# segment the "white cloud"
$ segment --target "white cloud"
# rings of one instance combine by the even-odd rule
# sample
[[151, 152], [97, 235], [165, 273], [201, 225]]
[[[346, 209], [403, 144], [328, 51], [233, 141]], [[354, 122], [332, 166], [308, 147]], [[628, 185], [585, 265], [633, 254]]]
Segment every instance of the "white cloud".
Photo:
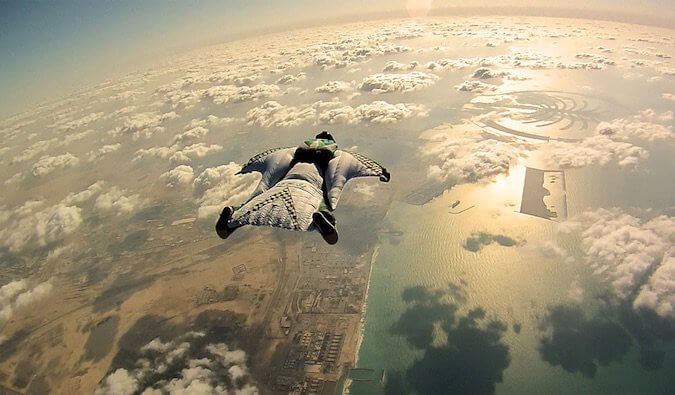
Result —
[[343, 81], [329, 81], [324, 84], [314, 89], [316, 93], [327, 93], [331, 94], [341, 92], [351, 91], [353, 88], [353, 84], [349, 82]]
[[127, 214], [133, 211], [138, 207], [145, 204], [145, 200], [140, 197], [140, 195], [136, 194], [125, 195], [126, 191], [113, 186], [105, 193], [100, 194], [96, 199], [95, 204], [95, 208], [104, 212], [111, 212], [117, 215]]
[[209, 115], [204, 119], [192, 119], [185, 127], [186, 131], [194, 128], [199, 127], [207, 128], [213, 126], [218, 127], [225, 126], [235, 121], [235, 118], [223, 117], [218, 117], [213, 115]]
[[490, 79], [502, 77], [506, 76], [510, 73], [503, 71], [495, 71], [486, 67], [482, 67], [475, 70], [471, 78], [484, 79]]
[[105, 114], [104, 112], [99, 112], [95, 113], [91, 113], [83, 117], [73, 121], [66, 123], [58, 128], [63, 131], [68, 131], [86, 126], [91, 123], [103, 118]]
[[663, 93], [662, 96], [663, 99], [671, 101], [675, 101], [675, 94], [671, 93]]
[[167, 187], [173, 188], [174, 187], [189, 184], [193, 181], [194, 175], [192, 167], [185, 165], [180, 165], [169, 171], [162, 174], [159, 178], [166, 182]]
[[87, 160], [91, 162], [95, 161], [108, 154], [116, 151], [122, 146], [119, 142], [114, 144], [106, 144], [95, 150], [90, 151], [86, 154], [87, 156]]
[[569, 255], [567, 251], [559, 246], [554, 240], [547, 240], [535, 244], [535, 248], [544, 256], [548, 258], [556, 258], [561, 260], [566, 263], [573, 263], [575, 260], [573, 256]]
[[343, 123], [352, 124], [360, 122], [381, 123], [379, 124], [394, 123], [400, 121], [406, 118], [417, 117], [425, 117], [429, 114], [426, 106], [409, 103], [405, 103], [391, 104], [385, 101], [375, 101], [368, 104], [364, 104], [354, 108], [350, 106], [345, 106], [326, 110], [319, 115], [319, 121], [328, 124]]
[[286, 85], [291, 84], [295, 82], [305, 80], [306, 78], [306, 74], [301, 72], [296, 75], [287, 74], [282, 76], [278, 79], [277, 79], [276, 83], [282, 85]]
[[484, 83], [480, 81], [473, 80], [469, 80], [455, 86], [458, 91], [469, 92], [475, 92], [480, 93], [490, 91], [494, 91], [498, 88], [496, 85]]
[[16, 183], [22, 180], [23, 178], [23, 174], [20, 172], [18, 172], [13, 175], [6, 180], [4, 182], [5, 185], [10, 185], [14, 183]]
[[16, 280], [8, 283], [0, 287], [0, 305], [4, 306], [9, 303], [13, 300], [15, 296], [24, 291], [28, 286], [27, 280], [21, 279], [23, 280]]
[[581, 167], [593, 165], [604, 166], [612, 162], [616, 162], [620, 167], [633, 168], [637, 166], [640, 162], [648, 157], [649, 153], [643, 148], [639, 147], [627, 142], [617, 141], [605, 135], [596, 135], [576, 142], [556, 141], [551, 141], [547, 144], [539, 149], [537, 153], [547, 165], [560, 168]]
[[79, 163], [79, 159], [70, 153], [68, 152], [64, 154], [55, 156], [44, 156], [34, 163], [31, 169], [31, 173], [35, 176], [38, 177], [47, 175], [58, 169], [62, 169], [75, 166]]
[[247, 365], [247, 355], [243, 350], [233, 349], [222, 343], [202, 344], [203, 333], [190, 332], [171, 341], [163, 342], [157, 337], [140, 349], [141, 357], [131, 369], [120, 368], [107, 376], [95, 391], [97, 395], [112, 395], [140, 393], [147, 394], [245, 394], [256, 395], [260, 392], [251, 379]]
[[409, 71], [415, 69], [418, 65], [419, 67], [419, 62], [415, 61], [406, 64], [395, 61], [388, 61], [385, 65], [382, 71], [384, 72], [401, 71]]
[[150, 138], [153, 134], [164, 131], [166, 129], [161, 125], [166, 121], [175, 119], [179, 117], [174, 111], [162, 114], [155, 112], [150, 112], [138, 113], [124, 118], [122, 126], [109, 131], [112, 136], [129, 135], [135, 140], [141, 137]]
[[53, 284], [50, 280], [40, 283], [33, 287], [29, 286], [28, 280], [16, 280], [4, 285], [0, 289], [0, 325], [3, 325], [9, 321], [15, 313], [24, 310], [46, 298], [53, 291]]
[[97, 181], [86, 189], [82, 191], [77, 193], [71, 192], [63, 199], [61, 203], [67, 205], [80, 204], [89, 200], [103, 191], [103, 188], [105, 184], [103, 181]]
[[[671, 247], [664, 255], [659, 266], [650, 277], [648, 282], [642, 287], [634, 302], [634, 306], [640, 308], [646, 308], [654, 311], [660, 316], [664, 317], [675, 318], [675, 249]], [[674, 244], [671, 238], [671, 246]]]
[[133, 395], [138, 389], [139, 384], [137, 379], [126, 370], [127, 369], [120, 368], [106, 377], [101, 386], [98, 387], [94, 393], [97, 395]]
[[399, 92], [406, 93], [422, 89], [433, 85], [440, 78], [432, 74], [421, 72], [412, 72], [400, 74], [376, 74], [366, 77], [359, 86], [359, 90], [375, 93], [386, 93]]
[[659, 114], [649, 108], [628, 119], [615, 119], [609, 122], [602, 122], [597, 126], [596, 131], [602, 135], [613, 136], [623, 139], [634, 137], [643, 140], [649, 141], [673, 139], [674, 135], [672, 126], [666, 126], [660, 123], [673, 121], [673, 112], [669, 111]]
[[235, 175], [241, 168], [241, 166], [233, 162], [227, 164], [206, 169], [195, 178], [193, 184], [193, 193], [199, 205], [198, 214], [198, 218], [209, 218], [219, 214], [223, 207], [227, 205], [234, 205], [243, 203], [251, 194], [255, 187], [257, 178], [254, 174], [239, 175]]
[[675, 218], [663, 215], [648, 220], [644, 220], [630, 215], [619, 209], [599, 209], [582, 213], [574, 218], [562, 228], [567, 231], [577, 230], [581, 231], [582, 243], [586, 263], [593, 269], [593, 274], [608, 282], [614, 292], [619, 298], [632, 302], [635, 307], [650, 308], [662, 317], [675, 318], [675, 284], [672, 280], [675, 272], [675, 263], [673, 259], [675, 240]]
[[463, 124], [455, 127], [451, 126], [442, 126], [435, 129], [437, 133], [428, 138], [420, 150], [422, 156], [431, 160], [427, 173], [427, 177], [436, 181], [456, 183], [463, 182], [474, 182], [501, 174], [506, 174], [511, 166], [517, 162], [518, 158], [525, 156], [526, 152], [522, 146], [512, 144], [484, 136], [470, 125]]
[[357, 42], [351, 43], [342, 42], [334, 44], [323, 44], [313, 49], [318, 49], [312, 60], [314, 64], [324, 70], [334, 68], [344, 68], [366, 60], [371, 57], [410, 51], [409, 47], [376, 42], [374, 43], [359, 43]]
[[196, 126], [182, 133], [176, 135], [173, 140], [171, 144], [188, 144], [199, 140], [208, 134], [209, 130], [202, 126]]
[[45, 208], [43, 201], [28, 201], [22, 206], [16, 208], [11, 211], [0, 212], [0, 223], [2, 227], [0, 231], [0, 243], [14, 253], [29, 247], [42, 246], [59, 241], [76, 230], [82, 222], [81, 215], [81, 209], [75, 206], [71, 206], [61, 203]]
[[299, 125], [314, 118], [316, 114], [316, 110], [311, 106], [304, 106], [300, 107], [288, 106], [283, 105], [275, 101], [268, 101], [258, 107], [253, 108], [247, 112], [246, 119], [249, 125], [268, 127], [290, 127]]
[[270, 98], [279, 95], [280, 91], [279, 87], [275, 85], [263, 84], [250, 86], [221, 85], [211, 87], [202, 91], [202, 97], [212, 100], [214, 104], [238, 103], [242, 102], [259, 100], [265, 98]]
[[48, 150], [52, 144], [53, 144], [57, 141], [56, 137], [48, 140], [37, 141], [27, 148], [22, 151], [21, 154], [14, 156], [11, 161], [12, 164], [20, 163], [33, 158], [39, 154], [44, 152]]

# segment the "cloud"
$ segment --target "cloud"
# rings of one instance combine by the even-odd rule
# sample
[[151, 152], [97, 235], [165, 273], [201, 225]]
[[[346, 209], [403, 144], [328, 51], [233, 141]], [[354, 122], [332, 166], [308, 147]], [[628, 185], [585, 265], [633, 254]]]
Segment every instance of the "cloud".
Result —
[[327, 93], [331, 94], [340, 92], [351, 91], [353, 88], [353, 84], [349, 82], [341, 81], [329, 81], [324, 84], [320, 86], [315, 88], [315, 93]]
[[372, 57], [390, 54], [401, 53], [410, 51], [409, 47], [378, 42], [372, 43], [361, 43], [356, 41], [351, 43], [342, 42], [333, 44], [323, 44], [317, 47], [318, 50], [312, 59], [312, 63], [324, 70], [335, 68], [344, 68], [366, 60]]
[[111, 212], [117, 215], [127, 214], [132, 212], [138, 207], [145, 204], [145, 200], [140, 197], [140, 195], [136, 194], [125, 195], [126, 191], [115, 186], [113, 186], [105, 193], [100, 194], [96, 199], [95, 204], [95, 208], [104, 212]]
[[595, 130], [600, 134], [625, 140], [632, 137], [647, 141], [664, 140], [671, 140], [675, 135], [671, 126], [666, 126], [660, 123], [670, 122], [673, 118], [673, 112], [669, 111], [659, 114], [649, 108], [628, 119], [615, 119], [609, 122], [600, 122]]
[[173, 188], [178, 186], [190, 184], [194, 178], [194, 175], [192, 167], [185, 165], [180, 165], [169, 171], [162, 174], [159, 178], [166, 182], [167, 187]]
[[171, 165], [191, 163], [193, 158], [201, 158], [211, 153], [222, 150], [223, 146], [215, 144], [208, 145], [202, 142], [196, 143], [210, 132], [205, 126], [216, 125], [221, 125], [229, 123], [232, 120], [228, 118], [219, 118], [211, 115], [202, 120], [194, 119], [185, 127], [186, 131], [175, 135], [170, 146], [158, 147], [153, 147], [146, 149], [140, 149], [136, 151], [134, 161], [140, 160], [146, 157], [165, 158], [169, 158]]
[[519, 158], [525, 156], [527, 151], [521, 146], [512, 144], [483, 135], [469, 125], [463, 124], [456, 127], [444, 126], [437, 128], [438, 133], [427, 139], [425, 143], [420, 149], [420, 155], [431, 160], [427, 173], [427, 178], [441, 182], [454, 183], [475, 182], [501, 174], [508, 173], [510, 166], [516, 163]]
[[81, 215], [81, 209], [75, 206], [71, 206], [61, 203], [45, 208], [43, 201], [29, 201], [9, 212], [0, 213], [0, 222], [3, 226], [0, 230], [0, 243], [12, 252], [18, 252], [29, 246], [42, 246], [59, 241], [76, 230], [82, 222]]
[[503, 71], [495, 71], [490, 69], [486, 67], [482, 67], [475, 70], [471, 78], [484, 79], [490, 79], [502, 77], [506, 76], [510, 73]]
[[80, 204], [90, 200], [92, 198], [102, 192], [105, 184], [103, 181], [97, 181], [86, 189], [82, 191], [77, 193], [71, 192], [63, 199], [61, 203], [67, 205]]
[[409, 103], [405, 103], [391, 104], [385, 101], [375, 101], [368, 104], [364, 104], [354, 108], [350, 106], [346, 106], [330, 109], [323, 112], [319, 115], [319, 121], [328, 124], [343, 123], [352, 124], [360, 122], [366, 122], [382, 124], [393, 123], [398, 122], [404, 119], [414, 117], [425, 117], [429, 114], [426, 106]]
[[173, 154], [169, 159], [172, 164], [184, 164], [192, 162], [192, 158], [200, 158], [205, 156], [211, 153], [220, 151], [224, 148], [222, 146], [215, 144], [208, 145], [204, 143], [198, 143], [176, 150]]
[[258, 107], [254, 107], [247, 112], [246, 117], [247, 123], [252, 126], [271, 127], [290, 127], [299, 125], [314, 118], [316, 114], [316, 109], [311, 106], [306, 106], [296, 107], [283, 105], [275, 101], [268, 101]]
[[671, 93], [663, 93], [662, 96], [663, 99], [671, 101], [675, 101], [675, 94]]
[[280, 91], [279, 87], [275, 85], [263, 84], [258, 84], [260, 85], [248, 86], [220, 85], [211, 87], [201, 92], [201, 97], [210, 99], [215, 104], [239, 103], [243, 102], [259, 100], [265, 98], [270, 98], [279, 95]]
[[418, 65], [419, 67], [419, 62], [415, 61], [406, 64], [395, 61], [388, 61], [385, 65], [382, 71], [384, 72], [401, 71], [409, 71], [415, 69]]
[[490, 91], [494, 91], [498, 88], [496, 85], [484, 83], [480, 81], [470, 80], [471, 81], [466, 81], [454, 87], [459, 91], [466, 92], [475, 92], [480, 93]]
[[227, 164], [206, 169], [195, 178], [193, 182], [193, 193], [199, 205], [198, 214], [198, 218], [209, 218], [218, 215], [224, 206], [229, 205], [234, 205], [243, 203], [251, 194], [255, 187], [257, 178], [254, 174], [239, 175], [235, 175], [241, 168], [241, 166], [233, 162]]
[[548, 258], [554, 258], [559, 259], [567, 263], [573, 263], [575, 260], [573, 256], [569, 255], [567, 251], [558, 245], [555, 241], [551, 240], [547, 240], [539, 242], [535, 245], [536, 250], [544, 256]]
[[593, 165], [604, 166], [612, 162], [616, 162], [620, 167], [633, 168], [637, 166], [639, 162], [649, 157], [649, 153], [644, 148], [622, 141], [617, 141], [610, 136], [599, 134], [576, 142], [558, 141], [551, 141], [547, 144], [538, 150], [538, 155], [540, 155], [549, 167], [560, 168], [566, 168], [583, 167]]
[[366, 77], [359, 86], [359, 90], [375, 93], [388, 93], [397, 92], [406, 93], [422, 89], [433, 85], [440, 78], [434, 75], [422, 72], [412, 72], [401, 74], [376, 74]]
[[48, 140], [37, 141], [27, 148], [22, 151], [21, 154], [14, 156], [11, 161], [12, 164], [20, 163], [33, 158], [39, 154], [44, 152], [48, 150], [52, 144], [53, 144], [57, 141], [56, 137]]
[[[575, 55], [575, 58], [580, 59], [584, 59], [589, 60], [592, 64], [596, 64], [600, 67], [603, 68], [608, 65], [612, 66], [616, 65], [616, 62], [607, 58], [606, 56], [596, 54], [588, 53], [579, 53]], [[591, 68], [589, 65], [585, 68]]]
[[90, 151], [86, 154], [87, 160], [91, 162], [95, 161], [108, 154], [116, 151], [122, 146], [119, 142], [114, 144], [106, 144], [95, 150]]
[[664, 255], [659, 266], [650, 277], [648, 281], [640, 290], [634, 301], [635, 308], [646, 308], [652, 310], [662, 317], [675, 318], [675, 282], [672, 280], [675, 279], [675, 248], [670, 248]]
[[674, 268], [673, 253], [673, 246], [675, 242], [675, 218], [664, 215], [645, 220], [632, 216], [619, 209], [598, 209], [582, 213], [575, 217], [560, 229], [567, 231], [580, 230], [585, 262], [591, 266], [594, 274], [608, 283], [616, 296], [633, 304], [635, 308], [649, 308], [662, 317], [675, 318], [675, 287], [672, 281]]
[[172, 144], [188, 144], [199, 140], [207, 135], [209, 131], [208, 129], [202, 126], [196, 126], [182, 133], [175, 135], [174, 140], [173, 138]]
[[138, 113], [124, 118], [122, 127], [117, 127], [108, 132], [113, 136], [128, 135], [135, 140], [141, 137], [149, 138], [156, 133], [162, 132], [166, 129], [161, 125], [166, 121], [175, 119], [179, 117], [174, 111], [162, 114], [155, 112], [150, 112]]
[[0, 289], [0, 326], [10, 321], [16, 312], [27, 309], [28, 307], [45, 299], [53, 291], [53, 285], [51, 280], [46, 281], [38, 284], [33, 287], [30, 286], [28, 281], [22, 279], [13, 281], [4, 285]]
[[83, 117], [76, 120], [71, 121], [58, 127], [62, 131], [68, 131], [80, 128], [88, 125], [103, 118], [105, 114], [104, 112], [99, 112], [95, 113], [91, 113]]
[[286, 85], [291, 84], [295, 82], [305, 80], [306, 78], [306, 74], [302, 72], [295, 75], [289, 75], [291, 74], [284, 75], [277, 79], [276, 83], [282, 85]]
[[47, 175], [58, 169], [62, 169], [76, 166], [79, 162], [79, 159], [70, 153], [68, 151], [67, 153], [55, 156], [42, 156], [38, 161], [34, 163], [31, 169], [31, 173], [36, 177], [39, 177]]
[[14, 183], [16, 183], [22, 180], [23, 179], [23, 175], [21, 172], [17, 172], [19, 173], [16, 173], [12, 176], [5, 180], [4, 183], [6, 185], [10, 185]]
[[106, 377], [103, 382], [95, 392], [96, 395], [132, 395], [138, 390], [138, 382], [136, 378], [129, 373], [126, 369], [120, 368]]
[[137, 393], [150, 394], [230, 394], [252, 395], [260, 393], [250, 376], [247, 364], [247, 355], [243, 350], [232, 348], [224, 343], [205, 343], [205, 334], [200, 332], [189, 332], [170, 341], [164, 342], [158, 337], [140, 348], [140, 357], [133, 368], [118, 368], [103, 379], [95, 391], [96, 395], [120, 395]]
[[218, 117], [213, 115], [209, 115], [203, 119], [192, 119], [185, 127], [186, 131], [194, 128], [199, 127], [207, 128], [213, 126], [218, 127], [225, 126], [235, 121], [235, 118], [223, 117]]

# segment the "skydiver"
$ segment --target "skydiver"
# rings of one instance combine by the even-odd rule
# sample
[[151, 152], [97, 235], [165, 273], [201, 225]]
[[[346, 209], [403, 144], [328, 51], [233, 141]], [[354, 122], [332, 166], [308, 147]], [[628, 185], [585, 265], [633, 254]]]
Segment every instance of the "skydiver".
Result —
[[271, 226], [300, 231], [310, 231], [316, 229], [328, 244], [335, 244], [338, 240], [335, 217], [333, 214], [345, 184], [352, 178], [366, 176], [378, 176], [381, 182], [389, 182], [390, 174], [384, 167], [360, 154], [339, 149], [333, 136], [325, 130], [311, 139], [305, 140], [300, 146], [270, 149], [259, 154], [250, 159], [237, 174], [245, 174], [256, 171], [262, 174], [260, 182], [247, 202], [238, 207], [228, 206], [224, 207], [216, 224], [216, 233], [225, 240], [236, 228], [246, 225]]

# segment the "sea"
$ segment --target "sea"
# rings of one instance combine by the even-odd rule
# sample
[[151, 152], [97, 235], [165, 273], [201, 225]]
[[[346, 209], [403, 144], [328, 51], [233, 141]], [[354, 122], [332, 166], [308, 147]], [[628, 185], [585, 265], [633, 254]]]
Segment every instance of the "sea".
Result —
[[[560, 222], [519, 213], [525, 167], [517, 166], [507, 175], [485, 183], [456, 185], [425, 205], [412, 205], [399, 200], [393, 203], [384, 221], [387, 229], [401, 232], [381, 237], [371, 274], [357, 367], [373, 369], [371, 374], [358, 373], [345, 391], [354, 394], [437, 393], [560, 394], [618, 394], [675, 393], [675, 342], [659, 340], [653, 346], [662, 357], [656, 366], [647, 366], [636, 339], [625, 336], [624, 325], [615, 314], [602, 307], [608, 284], [592, 270], [584, 255], [579, 234], [561, 231]], [[566, 171], [568, 220], [587, 210], [617, 207], [629, 214], [648, 219], [660, 214], [673, 215], [675, 188], [671, 173], [675, 162], [669, 149], [653, 146], [645, 170], [626, 171], [615, 167], [572, 169]], [[565, 254], [544, 254], [541, 247], [553, 243]], [[561, 335], [553, 339], [552, 331], [557, 324]]]

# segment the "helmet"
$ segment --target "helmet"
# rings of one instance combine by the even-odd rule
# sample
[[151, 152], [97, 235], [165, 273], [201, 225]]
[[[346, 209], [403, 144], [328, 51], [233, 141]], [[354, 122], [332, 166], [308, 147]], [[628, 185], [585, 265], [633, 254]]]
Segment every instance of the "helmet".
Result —
[[326, 139], [330, 140], [335, 141], [334, 137], [328, 132], [326, 131], [322, 131], [322, 132], [316, 135], [315, 138], [320, 139]]

